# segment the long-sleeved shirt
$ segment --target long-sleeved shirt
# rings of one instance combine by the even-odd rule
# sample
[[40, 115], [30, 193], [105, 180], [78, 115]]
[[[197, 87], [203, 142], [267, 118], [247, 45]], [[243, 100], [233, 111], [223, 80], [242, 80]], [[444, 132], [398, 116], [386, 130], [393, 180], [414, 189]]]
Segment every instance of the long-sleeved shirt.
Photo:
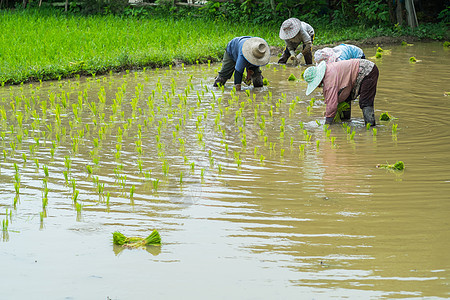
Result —
[[355, 99], [359, 94], [359, 90], [362, 80], [373, 70], [374, 63], [368, 60], [362, 59], [351, 59], [327, 64], [325, 74], [323, 80], [323, 88], [324, 100], [326, 107], [325, 117], [330, 118], [334, 118], [336, 114], [338, 104], [344, 101], [348, 98]]
[[327, 64], [325, 74], [323, 80], [323, 88], [324, 100], [326, 107], [325, 117], [330, 118], [334, 118], [336, 114], [338, 103], [345, 101], [350, 95], [357, 78], [359, 67], [359, 60], [355, 59], [348, 60], [337, 62]]
[[227, 45], [226, 50], [235, 63], [234, 84], [242, 84], [243, 73], [246, 68], [253, 65], [248, 62], [245, 58], [242, 52], [242, 48], [245, 41], [251, 38], [251, 36], [244, 36], [238, 37], [232, 39]]
[[337, 61], [362, 58], [360, 57], [364, 56], [364, 52], [359, 47], [352, 45], [342, 44], [333, 48], [334, 51], [339, 53]]
[[311, 49], [312, 45], [312, 42], [311, 37], [314, 36], [314, 30], [312, 26], [305, 22], [301, 21], [301, 28], [297, 35], [290, 39], [286, 40], [285, 39], [287, 49], [291, 52], [296, 50], [298, 46], [302, 43], [305, 45], [305, 49], [303, 51]]

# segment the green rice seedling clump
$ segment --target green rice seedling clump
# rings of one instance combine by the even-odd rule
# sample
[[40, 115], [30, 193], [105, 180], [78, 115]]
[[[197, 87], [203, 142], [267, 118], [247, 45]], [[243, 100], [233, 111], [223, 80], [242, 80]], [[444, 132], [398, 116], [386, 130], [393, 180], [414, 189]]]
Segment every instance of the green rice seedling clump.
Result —
[[383, 112], [380, 116], [380, 120], [383, 121], [388, 121], [392, 119], [394, 119], [387, 113], [389, 112]]
[[118, 245], [130, 248], [136, 248], [148, 246], [153, 245], [161, 245], [161, 238], [159, 233], [157, 230], [153, 230], [151, 234], [147, 237], [146, 238], [134, 237], [127, 237], [121, 233], [117, 231], [113, 233], [113, 244]]
[[337, 112], [334, 118], [335, 123], [336, 122], [340, 122], [342, 119], [344, 115], [344, 112], [350, 109], [350, 105], [349, 103], [344, 101], [344, 102], [339, 103], [337, 107]]
[[445, 41], [443, 44], [444, 47], [450, 47], [450, 42], [449, 41]]
[[380, 168], [394, 170], [404, 170], [405, 168], [404, 162], [402, 161], [398, 161], [394, 164], [381, 164], [377, 165], [377, 168]]
[[416, 58], [412, 56], [412, 57], [409, 58], [409, 61], [415, 63], [413, 62], [417, 62], [417, 59]]
[[294, 74], [291, 73], [289, 77], [288, 76], [288, 81], [296, 81], [297, 79]]

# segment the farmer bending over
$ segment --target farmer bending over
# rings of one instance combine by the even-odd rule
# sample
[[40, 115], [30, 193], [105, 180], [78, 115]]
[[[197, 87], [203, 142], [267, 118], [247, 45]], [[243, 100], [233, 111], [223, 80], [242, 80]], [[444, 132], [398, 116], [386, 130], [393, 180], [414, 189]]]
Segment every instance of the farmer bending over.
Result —
[[[311, 50], [314, 37], [314, 30], [312, 26], [307, 23], [303, 22], [296, 18], [291, 18], [284, 21], [281, 26], [280, 30], [279, 35], [281, 39], [285, 40], [286, 46], [283, 54], [277, 63], [281, 64], [285, 64], [290, 57], [294, 62], [295, 64], [299, 64], [302, 56], [304, 57], [306, 64], [312, 64], [312, 54]], [[295, 52], [297, 48], [303, 42], [303, 49], [297, 56]]]
[[270, 59], [270, 50], [267, 43], [264, 39], [257, 37], [243, 36], [234, 38], [228, 43], [225, 51], [221, 70], [215, 80], [213, 86], [216, 87], [220, 85], [224, 85], [228, 79], [230, 79], [234, 71], [234, 83], [237, 91], [241, 91], [241, 85], [243, 78], [244, 69], [247, 69], [247, 75], [245, 82], [249, 85], [251, 81], [254, 87], [263, 87], [263, 78], [262, 73], [259, 67], [267, 64]]
[[352, 59], [326, 64], [324, 60], [317, 66], [307, 68], [304, 73], [304, 80], [308, 83], [306, 95], [311, 94], [318, 85], [323, 85], [323, 92], [326, 109], [325, 115], [326, 119], [325, 124], [331, 124], [337, 112], [337, 108], [338, 104], [345, 101], [350, 104], [350, 110], [346, 111], [342, 119], [350, 119], [351, 115], [351, 100], [355, 99], [359, 96], [359, 105], [363, 113], [365, 124], [376, 126], [374, 112], [374, 101], [379, 73], [377, 66], [371, 61], [363, 59]]
[[362, 49], [356, 46], [347, 44], [342, 44], [332, 48], [325, 48], [317, 50], [314, 54], [314, 58], [317, 65], [322, 61], [324, 61], [327, 63], [345, 60], [354, 59], [365, 59], [365, 55]]

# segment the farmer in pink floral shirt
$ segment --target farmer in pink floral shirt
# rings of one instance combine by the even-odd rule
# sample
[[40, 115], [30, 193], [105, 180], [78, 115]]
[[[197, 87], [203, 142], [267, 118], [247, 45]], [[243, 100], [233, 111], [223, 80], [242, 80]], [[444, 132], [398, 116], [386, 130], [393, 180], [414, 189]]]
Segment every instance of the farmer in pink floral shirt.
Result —
[[[376, 126], [374, 112], [374, 101], [379, 73], [377, 66], [371, 61], [363, 59], [351, 59], [327, 64], [324, 60], [317, 66], [307, 68], [304, 73], [304, 78], [308, 85], [306, 93], [308, 95], [312, 93], [319, 85], [323, 85], [323, 92], [326, 109], [325, 115], [326, 119], [326, 124], [331, 124], [336, 116], [338, 104], [345, 101], [349, 103], [351, 108], [351, 100], [356, 99], [359, 95], [359, 105], [363, 113], [365, 124]], [[342, 119], [350, 119], [351, 114], [351, 110], [348, 110]]]

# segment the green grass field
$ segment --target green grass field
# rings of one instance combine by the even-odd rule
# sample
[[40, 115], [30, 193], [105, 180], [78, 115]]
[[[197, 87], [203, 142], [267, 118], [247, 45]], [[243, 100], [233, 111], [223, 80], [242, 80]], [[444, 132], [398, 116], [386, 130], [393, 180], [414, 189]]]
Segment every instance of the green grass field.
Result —
[[[55, 79], [74, 76], [76, 74], [100, 74], [111, 70], [115, 71], [134, 68], [167, 66], [177, 62], [190, 63], [222, 60], [226, 43], [234, 37], [246, 35], [263, 37], [272, 46], [283, 46], [284, 42], [278, 37], [279, 28], [250, 24], [240, 24], [209, 20], [205, 18], [169, 18], [165, 17], [137, 18], [110, 15], [102, 16], [82, 16], [46, 10], [28, 9], [29, 10], [0, 11], [0, 23], [2, 27], [0, 34], [0, 84], [16, 84], [22, 82]], [[381, 34], [368, 29], [364, 30], [351, 28], [316, 29], [316, 45], [350, 39], [358, 39], [375, 36]]]

